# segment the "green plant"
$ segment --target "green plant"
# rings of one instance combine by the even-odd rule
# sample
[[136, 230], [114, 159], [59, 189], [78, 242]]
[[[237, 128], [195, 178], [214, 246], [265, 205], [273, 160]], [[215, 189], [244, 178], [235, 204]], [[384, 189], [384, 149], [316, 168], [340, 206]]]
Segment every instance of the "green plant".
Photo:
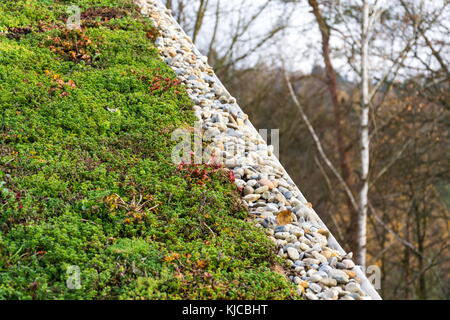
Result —
[[[203, 171], [183, 175], [169, 159], [174, 143], [170, 138], [171, 131], [178, 127], [194, 125], [195, 118], [190, 109], [192, 103], [169, 67], [165, 65], [147, 35], [152, 26], [149, 20], [133, 14], [132, 1], [92, 0], [74, 1], [90, 14], [90, 19], [81, 32], [65, 32], [61, 27], [67, 1], [30, 1], [0, 2], [0, 28], [30, 28], [31, 32], [17, 37], [0, 36], [0, 112], [2, 118], [0, 140], [0, 299], [254, 299], [294, 299], [294, 288], [283, 276], [270, 270], [277, 261], [273, 245], [261, 231], [245, 221], [247, 215], [228, 173], [204, 168], [207, 179], [202, 179]], [[80, 267], [81, 289], [73, 290], [66, 287], [67, 271], [70, 266]], [[159, 81], [159, 89], [148, 89]], [[126, 11], [115, 11], [104, 8], [120, 8]]]

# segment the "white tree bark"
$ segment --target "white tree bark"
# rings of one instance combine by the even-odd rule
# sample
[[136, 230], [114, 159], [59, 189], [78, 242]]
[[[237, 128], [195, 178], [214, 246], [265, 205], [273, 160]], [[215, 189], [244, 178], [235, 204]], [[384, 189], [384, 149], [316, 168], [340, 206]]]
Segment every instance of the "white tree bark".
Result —
[[368, 200], [369, 180], [368, 182], [369, 172], [369, 163], [370, 159], [369, 154], [370, 149], [369, 128], [369, 105], [370, 101], [369, 84], [369, 55], [370, 27], [369, 0], [363, 0], [363, 14], [362, 21], [361, 44], [361, 107], [360, 130], [360, 136], [361, 142], [360, 146], [361, 168], [361, 173], [362, 185], [360, 190], [359, 199], [358, 226], [358, 246], [357, 261], [360, 266], [365, 267], [366, 263], [367, 223]]

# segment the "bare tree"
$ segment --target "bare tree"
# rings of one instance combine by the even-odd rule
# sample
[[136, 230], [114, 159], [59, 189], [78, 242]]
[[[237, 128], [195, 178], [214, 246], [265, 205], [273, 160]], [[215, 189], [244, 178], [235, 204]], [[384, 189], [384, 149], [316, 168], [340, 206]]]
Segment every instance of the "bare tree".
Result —
[[[227, 80], [231, 71], [236, 65], [245, 61], [250, 61], [251, 57], [260, 50], [266, 48], [276, 40], [289, 25], [293, 11], [286, 6], [280, 6], [277, 0], [261, 0], [256, 3], [249, 0], [238, 1], [204, 0], [171, 0], [167, 3], [172, 6], [175, 17], [197, 45], [205, 54], [223, 81]], [[275, 7], [282, 10], [275, 16], [271, 13]], [[267, 23], [269, 14], [272, 22]]]
[[203, 24], [203, 22], [208, 5], [209, 1], [207, 0], [200, 0], [199, 5], [196, 16], [192, 37], [193, 42], [196, 43], [197, 38], [201, 28]]
[[360, 130], [361, 143], [360, 147], [361, 159], [361, 176], [362, 186], [360, 191], [358, 221], [358, 247], [357, 260], [360, 265], [365, 267], [366, 261], [367, 225], [368, 194], [369, 186], [369, 158], [370, 160], [369, 132], [369, 69], [368, 65], [370, 36], [369, 33], [370, 18], [369, 13], [369, 4], [367, 0], [363, 0], [363, 4], [361, 42], [361, 111]]

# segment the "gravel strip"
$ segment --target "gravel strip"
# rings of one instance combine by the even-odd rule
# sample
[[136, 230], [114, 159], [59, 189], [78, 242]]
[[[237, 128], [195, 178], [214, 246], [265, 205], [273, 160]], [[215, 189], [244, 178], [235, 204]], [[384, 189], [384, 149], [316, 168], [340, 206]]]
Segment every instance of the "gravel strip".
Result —
[[[352, 260], [352, 254], [345, 254], [340, 247], [330, 245], [334, 240], [323, 223], [308, 203], [273, 153], [273, 147], [267, 145], [250, 122], [248, 118], [215, 75], [213, 69], [207, 64], [207, 58], [196, 49], [191, 40], [175, 22], [170, 12], [157, 0], [137, 0], [143, 14], [149, 16], [161, 32], [155, 43], [164, 61], [172, 68], [185, 86], [190, 97], [195, 104], [194, 111], [206, 135], [211, 137], [213, 154], [224, 158], [225, 166], [234, 172], [236, 185], [243, 191], [243, 200], [246, 204], [258, 227], [263, 228], [266, 234], [278, 247], [278, 255], [286, 259], [291, 269], [288, 273], [289, 279], [297, 285], [299, 294], [309, 300], [366, 300], [372, 298], [361, 287], [361, 276]], [[291, 211], [291, 223], [284, 225], [277, 224], [277, 214], [286, 211]], [[232, 150], [241, 150], [237, 154]]]

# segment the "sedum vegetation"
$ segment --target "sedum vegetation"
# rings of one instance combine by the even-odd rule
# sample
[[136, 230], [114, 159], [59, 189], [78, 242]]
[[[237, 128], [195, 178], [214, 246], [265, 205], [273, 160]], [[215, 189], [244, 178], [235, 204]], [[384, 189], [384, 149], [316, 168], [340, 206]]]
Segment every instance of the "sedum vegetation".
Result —
[[[277, 269], [278, 264], [273, 245], [262, 232], [246, 221], [247, 213], [240, 203], [238, 193], [224, 170], [202, 168], [207, 173], [197, 177], [174, 165], [170, 159], [173, 143], [170, 138], [174, 128], [192, 126], [191, 102], [171, 71], [160, 59], [152, 41], [157, 33], [148, 19], [141, 18], [131, 1], [96, 0], [68, 1], [34, 0], [0, 1], [0, 154], [0, 299], [295, 299], [293, 287]], [[83, 30], [68, 31], [65, 27], [67, 5], [78, 4], [82, 8]], [[68, 266], [78, 266], [81, 272], [81, 289], [68, 289]]]

